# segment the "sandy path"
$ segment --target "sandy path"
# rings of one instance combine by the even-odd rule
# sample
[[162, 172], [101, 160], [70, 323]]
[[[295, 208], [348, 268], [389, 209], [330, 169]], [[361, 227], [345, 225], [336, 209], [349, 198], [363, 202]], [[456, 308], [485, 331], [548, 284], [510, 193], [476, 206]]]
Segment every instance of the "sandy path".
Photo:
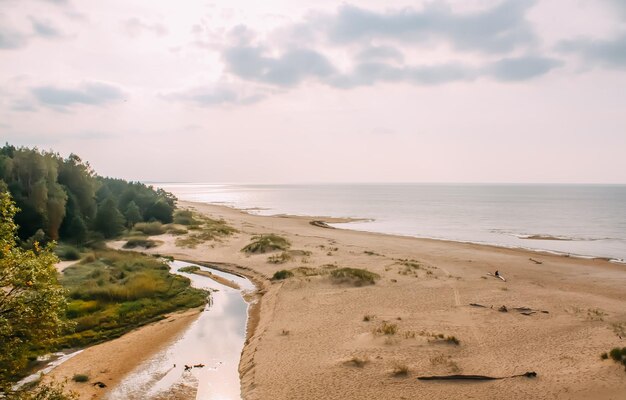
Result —
[[[199, 314], [199, 309], [171, 314], [168, 318], [135, 330], [117, 339], [87, 348], [81, 353], [65, 362], [51, 372], [46, 378], [62, 382], [67, 379], [68, 383], [67, 388], [79, 393], [81, 399], [92, 399], [101, 398], [113, 387], [121, 381], [123, 377], [134, 369], [140, 363], [176, 339]], [[71, 380], [75, 374], [85, 374], [91, 379], [86, 383], [76, 383]], [[95, 387], [91, 384], [98, 381], [105, 383], [108, 387], [103, 389]]]

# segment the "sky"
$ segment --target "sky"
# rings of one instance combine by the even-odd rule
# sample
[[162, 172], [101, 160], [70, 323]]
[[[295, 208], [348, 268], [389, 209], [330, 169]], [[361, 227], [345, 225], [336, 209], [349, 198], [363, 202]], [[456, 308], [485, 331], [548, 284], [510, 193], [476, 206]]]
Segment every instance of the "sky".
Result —
[[75, 152], [101, 175], [156, 182], [284, 183], [399, 182], [626, 183], [626, 0], [430, 0], [426, 1], [372, 0], [345, 2], [322, 0], [207, 1], [125, 0], [0, 0], [0, 142], [58, 152], [64, 156]]

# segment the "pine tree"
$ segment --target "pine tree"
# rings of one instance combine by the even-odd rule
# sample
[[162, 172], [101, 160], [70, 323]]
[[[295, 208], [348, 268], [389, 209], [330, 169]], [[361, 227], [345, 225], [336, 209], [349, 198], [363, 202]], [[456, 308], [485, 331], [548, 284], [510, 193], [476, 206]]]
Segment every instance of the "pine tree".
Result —
[[127, 227], [131, 228], [138, 222], [142, 221], [142, 217], [139, 208], [135, 202], [131, 200], [128, 205], [124, 214], [127, 222]]
[[109, 197], [99, 207], [96, 215], [94, 227], [98, 232], [102, 233], [105, 238], [111, 238], [120, 235], [124, 230], [124, 226], [125, 220], [123, 215], [118, 210], [113, 198]]

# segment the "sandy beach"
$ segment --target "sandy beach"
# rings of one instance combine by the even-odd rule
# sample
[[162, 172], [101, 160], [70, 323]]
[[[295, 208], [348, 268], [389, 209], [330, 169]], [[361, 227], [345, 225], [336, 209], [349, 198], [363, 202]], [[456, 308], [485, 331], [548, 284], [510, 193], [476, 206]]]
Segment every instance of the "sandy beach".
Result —
[[[597, 259], [584, 259], [506, 248], [326, 228], [310, 221], [330, 221], [322, 217], [258, 216], [221, 206], [180, 201], [179, 207], [192, 209], [216, 219], [222, 218], [240, 232], [224, 240], [201, 243], [195, 248], [178, 248], [175, 236], [159, 235], [160, 246], [146, 251], [199, 262], [220, 263], [221, 267], [250, 277], [260, 289], [250, 313], [249, 334], [240, 365], [243, 399], [417, 399], [444, 398], [509, 399], [622, 399], [626, 389], [626, 375], [622, 367], [610, 360], [600, 360], [600, 354], [618, 346], [626, 346], [626, 266]], [[94, 378], [113, 386], [142, 359], [176, 337], [193, 318], [193, 312], [142, 328], [113, 341], [92, 347], [62, 365], [51, 374], [55, 379], [91, 372]], [[290, 240], [292, 249], [310, 252], [279, 265], [267, 262], [268, 254], [250, 255], [240, 252], [254, 234], [275, 233]], [[381, 275], [375, 285], [356, 286], [332, 282], [327, 272], [337, 267], [363, 268]], [[535, 370], [537, 378], [516, 378], [482, 382], [418, 381], [418, 375], [470, 374], [509, 376]], [[72, 388], [81, 392], [81, 398], [99, 398], [107, 391], [72, 382]], [[297, 268], [294, 277], [273, 283], [269, 279], [277, 270]], [[375, 333], [386, 324], [395, 326], [395, 334]], [[485, 274], [498, 270], [506, 278], [505, 282]], [[460, 344], [453, 344], [447, 337], [455, 337]], [[508, 312], [498, 311], [504, 305]]]

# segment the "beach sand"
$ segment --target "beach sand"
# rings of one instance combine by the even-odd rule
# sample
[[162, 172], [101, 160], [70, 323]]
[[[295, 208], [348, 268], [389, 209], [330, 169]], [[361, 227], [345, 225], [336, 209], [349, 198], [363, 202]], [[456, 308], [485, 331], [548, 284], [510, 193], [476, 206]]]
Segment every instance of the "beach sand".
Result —
[[[223, 218], [240, 232], [222, 241], [208, 241], [192, 249], [176, 247], [174, 236], [160, 235], [161, 246], [145, 251], [173, 256], [178, 259], [212, 263], [248, 276], [257, 283], [260, 298], [250, 310], [249, 337], [241, 359], [242, 394], [245, 399], [441, 399], [452, 398], [501, 399], [623, 399], [626, 392], [626, 371], [611, 360], [600, 360], [600, 354], [618, 346], [625, 347], [626, 311], [626, 266], [595, 259], [582, 259], [515, 249], [324, 228], [309, 222], [329, 219], [282, 216], [270, 217], [253, 215], [222, 206], [183, 202], [179, 206], [192, 208], [213, 218]], [[104, 345], [92, 347], [57, 369], [53, 374], [61, 377], [84, 372], [76, 364], [99, 371], [112, 365], [135, 365], [138, 361], [126, 353], [128, 336], [156, 344], [164, 340], [150, 325]], [[298, 256], [283, 265], [267, 263], [268, 254], [248, 255], [240, 252], [254, 234], [272, 232], [290, 239], [293, 249], [312, 252], [310, 256]], [[375, 284], [358, 287], [333, 282], [327, 272], [337, 267], [366, 268], [382, 277]], [[483, 382], [417, 381], [418, 376], [460, 373], [499, 376], [519, 374], [535, 370], [537, 378], [517, 378]], [[299, 268], [312, 276], [301, 273], [284, 281], [268, 281], [276, 270]], [[398, 329], [393, 336], [373, 333], [385, 323]], [[506, 283], [485, 274], [497, 270], [507, 279]], [[457, 337], [459, 345], [437, 338], [438, 334]], [[526, 316], [513, 308], [526, 307], [539, 311]], [[407, 374], [396, 376], [393, 371], [407, 368]], [[108, 351], [105, 346], [118, 346], [119, 351]], [[509, 312], [497, 311], [504, 304]]]

